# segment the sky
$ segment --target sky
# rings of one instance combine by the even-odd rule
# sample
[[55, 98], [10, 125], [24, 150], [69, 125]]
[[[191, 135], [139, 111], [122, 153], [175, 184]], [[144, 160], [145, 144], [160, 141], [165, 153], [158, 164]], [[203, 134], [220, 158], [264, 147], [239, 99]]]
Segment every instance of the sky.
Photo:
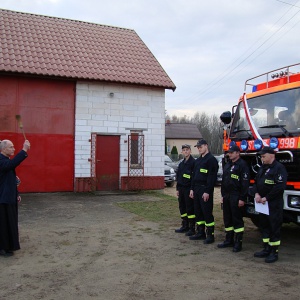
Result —
[[263, 73], [300, 62], [299, 40], [300, 32], [300, 0], [208, 0], [103, 0], [0, 0], [0, 8], [23, 12], [70, 19], [131, 29], [137, 33], [157, 59], [176, 86], [175, 92], [166, 89], [166, 113], [171, 116], [192, 118], [196, 112], [219, 115], [224, 111], [230, 110], [233, 105], [237, 104], [238, 98], [244, 93], [244, 84], [246, 80]]

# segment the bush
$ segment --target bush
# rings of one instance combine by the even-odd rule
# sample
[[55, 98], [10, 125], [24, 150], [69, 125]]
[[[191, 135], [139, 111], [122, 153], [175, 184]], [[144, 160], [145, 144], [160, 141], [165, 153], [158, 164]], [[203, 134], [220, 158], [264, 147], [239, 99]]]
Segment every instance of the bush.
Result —
[[171, 149], [171, 154], [174, 155], [178, 155], [178, 151], [176, 146], [173, 146], [172, 151]]

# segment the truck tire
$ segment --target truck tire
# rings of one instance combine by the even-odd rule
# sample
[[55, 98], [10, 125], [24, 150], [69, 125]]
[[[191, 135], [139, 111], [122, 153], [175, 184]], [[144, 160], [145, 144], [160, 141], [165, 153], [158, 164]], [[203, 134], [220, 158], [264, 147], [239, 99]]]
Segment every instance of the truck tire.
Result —
[[167, 187], [173, 187], [175, 183], [174, 181], [172, 182], [170, 182], [166, 183]]

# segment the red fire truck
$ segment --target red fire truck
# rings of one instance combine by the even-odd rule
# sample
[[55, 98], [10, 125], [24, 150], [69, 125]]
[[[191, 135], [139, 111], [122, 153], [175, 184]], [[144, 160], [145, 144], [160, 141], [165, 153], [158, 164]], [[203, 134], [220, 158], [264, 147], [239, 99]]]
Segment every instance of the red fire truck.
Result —
[[[249, 79], [245, 83], [245, 92], [240, 98], [237, 105], [234, 106], [231, 111], [224, 112], [220, 117], [224, 131], [224, 139], [223, 148], [225, 155], [230, 145], [235, 144], [239, 146], [241, 150], [241, 156], [249, 165], [251, 180], [253, 184], [257, 171], [261, 164], [261, 160], [258, 153], [265, 144], [275, 149], [276, 153], [276, 159], [283, 164], [284, 164], [288, 173], [288, 180], [286, 189], [284, 193], [284, 222], [293, 222], [300, 225], [300, 72], [300, 63], [268, 72]], [[245, 216], [250, 217], [254, 224], [258, 225], [258, 214], [254, 208], [254, 199], [249, 195], [248, 201], [245, 204]]]

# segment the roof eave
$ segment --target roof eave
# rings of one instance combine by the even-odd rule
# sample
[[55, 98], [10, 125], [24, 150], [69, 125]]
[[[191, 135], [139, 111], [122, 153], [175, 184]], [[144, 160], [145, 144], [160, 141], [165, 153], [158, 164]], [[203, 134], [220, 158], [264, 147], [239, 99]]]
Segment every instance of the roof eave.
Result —
[[71, 80], [85, 80], [94, 81], [105, 82], [123, 84], [128, 84], [132, 85], [145, 86], [158, 88], [169, 89], [175, 91], [177, 86], [173, 85], [164, 85], [147, 83], [130, 81], [114, 80], [109, 80], [105, 79], [80, 76], [67, 76], [51, 74], [47, 74], [35, 72], [23, 72], [11, 71], [3, 69], [0, 69], [0, 74], [2, 75], [19, 76], [40, 77], [53, 78], [57, 78]]

